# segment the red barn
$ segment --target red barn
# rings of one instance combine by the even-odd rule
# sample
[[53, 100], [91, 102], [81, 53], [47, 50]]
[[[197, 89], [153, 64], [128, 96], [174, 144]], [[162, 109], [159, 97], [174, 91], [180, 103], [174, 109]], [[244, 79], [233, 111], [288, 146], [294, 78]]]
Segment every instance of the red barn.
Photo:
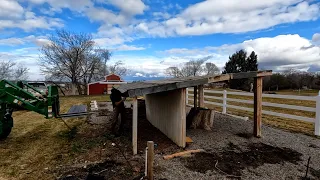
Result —
[[110, 94], [111, 92], [112, 87], [117, 87], [122, 84], [126, 84], [128, 82], [124, 82], [119, 75], [111, 74], [106, 76], [104, 81], [95, 82], [91, 83], [88, 84], [87, 93], [89, 95], [95, 95]]

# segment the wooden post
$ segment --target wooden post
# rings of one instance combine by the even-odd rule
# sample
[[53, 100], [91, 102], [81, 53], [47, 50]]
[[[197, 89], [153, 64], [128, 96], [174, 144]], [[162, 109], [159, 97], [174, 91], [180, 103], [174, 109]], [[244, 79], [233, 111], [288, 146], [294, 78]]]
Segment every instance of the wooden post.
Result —
[[147, 156], [147, 179], [149, 180], [153, 180], [153, 173], [154, 157], [154, 142], [152, 141], [148, 141], [147, 144], [148, 149]]
[[262, 77], [258, 77], [254, 78], [254, 136], [257, 137], [261, 137], [261, 133], [262, 117]]
[[226, 114], [227, 110], [227, 92], [225, 89], [223, 92], [223, 108], [222, 113], [225, 114]]
[[204, 92], [203, 85], [199, 85], [198, 88], [198, 94], [199, 92], [198, 99], [198, 107], [204, 107]]
[[320, 90], [319, 93], [317, 97], [316, 98], [316, 112], [315, 127], [315, 134], [316, 136], [320, 136]]
[[186, 105], [188, 105], [188, 100], [189, 102], [188, 98], [189, 94], [188, 93], [188, 88], [186, 88]]
[[133, 116], [132, 120], [133, 118], [132, 127], [132, 140], [133, 150], [133, 154], [136, 155], [137, 153], [137, 135], [138, 127], [137, 129], [138, 124], [137, 126], [138, 116], [138, 106], [137, 97], [134, 97], [133, 100]]
[[194, 86], [194, 108], [197, 108], [197, 86]]

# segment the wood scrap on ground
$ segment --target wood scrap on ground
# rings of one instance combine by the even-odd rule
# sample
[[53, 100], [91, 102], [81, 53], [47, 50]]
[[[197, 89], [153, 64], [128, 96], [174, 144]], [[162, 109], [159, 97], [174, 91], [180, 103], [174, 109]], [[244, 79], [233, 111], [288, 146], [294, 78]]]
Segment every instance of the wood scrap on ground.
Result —
[[169, 155], [163, 156], [163, 159], [167, 160], [172, 159], [176, 157], [188, 156], [189, 155], [193, 153], [205, 152], [204, 151], [203, 149], [197, 149], [195, 150], [189, 150], [181, 152], [176, 153]]

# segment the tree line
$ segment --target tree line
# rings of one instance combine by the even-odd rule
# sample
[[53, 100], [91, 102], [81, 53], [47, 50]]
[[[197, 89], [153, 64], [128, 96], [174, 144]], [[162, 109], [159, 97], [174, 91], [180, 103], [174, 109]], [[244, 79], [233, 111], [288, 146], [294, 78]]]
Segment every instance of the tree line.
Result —
[[[253, 51], [249, 54], [244, 50], [239, 50], [230, 56], [224, 67], [222, 73], [219, 69], [215, 64], [210, 62], [204, 63], [212, 57], [210, 56], [206, 57], [196, 60], [191, 60], [179, 66], [174, 66], [167, 68], [166, 72], [169, 76], [178, 77], [197, 76], [212, 75], [216, 75], [230, 73], [235, 73], [253, 71], [258, 71], [258, 58], [257, 54]], [[273, 73], [273, 76], [264, 77], [263, 82], [263, 90], [268, 91], [275, 91], [285, 89], [320, 89], [320, 73], [313, 73], [301, 71], [293, 69], [289, 69], [282, 72]], [[253, 83], [253, 78], [249, 79], [230, 80], [227, 84], [228, 87], [232, 89], [237, 89], [249, 91], [252, 83]]]
[[273, 76], [264, 77], [263, 82], [263, 89], [266, 91], [274, 91], [286, 89], [320, 89], [320, 75], [319, 73], [315, 73], [299, 71], [294, 69], [289, 69], [285, 71], [280, 73], [275, 73], [271, 75]]

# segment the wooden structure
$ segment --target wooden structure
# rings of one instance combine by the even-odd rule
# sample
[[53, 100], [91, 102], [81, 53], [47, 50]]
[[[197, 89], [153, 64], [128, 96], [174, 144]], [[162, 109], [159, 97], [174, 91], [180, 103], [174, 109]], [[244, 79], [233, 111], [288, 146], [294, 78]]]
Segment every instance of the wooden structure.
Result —
[[186, 88], [190, 87], [194, 87], [194, 107], [203, 106], [204, 104], [203, 85], [209, 83], [227, 81], [234, 79], [239, 79], [254, 78], [255, 82], [254, 101], [254, 134], [257, 138], [261, 136], [261, 132], [262, 90], [262, 77], [272, 75], [272, 70], [267, 71], [261, 71], [225, 74], [214, 76], [209, 76], [176, 78], [154, 81], [147, 81], [121, 85], [118, 89], [127, 96], [133, 98], [133, 129], [132, 133], [133, 153], [137, 155], [137, 115], [137, 96], [145, 96], [146, 102], [147, 119], [156, 127], [181, 147], [185, 147], [186, 125], [185, 113], [186, 105]]
[[127, 84], [127, 82], [124, 82], [119, 75], [112, 74], [105, 76], [105, 81], [101, 81], [90, 83], [87, 86], [87, 95], [95, 95], [110, 94], [111, 92], [112, 87], [117, 87], [122, 84]]

